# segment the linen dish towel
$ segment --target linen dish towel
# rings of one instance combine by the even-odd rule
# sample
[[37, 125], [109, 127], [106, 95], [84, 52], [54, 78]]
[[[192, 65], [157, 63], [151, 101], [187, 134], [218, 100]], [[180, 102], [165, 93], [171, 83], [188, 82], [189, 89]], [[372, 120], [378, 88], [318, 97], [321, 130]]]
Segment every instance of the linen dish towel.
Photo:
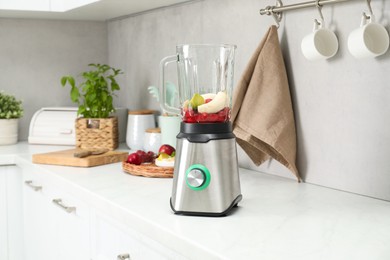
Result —
[[273, 24], [269, 29], [251, 58], [239, 82], [234, 91], [232, 111], [233, 132], [236, 136], [237, 142], [248, 155], [253, 162], [258, 166], [267, 160], [271, 157], [278, 161], [290, 170], [295, 175], [299, 183], [301, 180], [295, 163], [296, 159], [296, 133], [294, 117], [287, 75], [279, 41], [277, 29]]

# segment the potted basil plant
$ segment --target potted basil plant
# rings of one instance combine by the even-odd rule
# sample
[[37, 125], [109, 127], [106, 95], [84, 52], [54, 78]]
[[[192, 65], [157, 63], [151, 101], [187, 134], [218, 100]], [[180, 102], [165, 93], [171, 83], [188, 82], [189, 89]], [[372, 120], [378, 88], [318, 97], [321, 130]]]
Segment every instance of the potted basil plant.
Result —
[[89, 150], [100, 149], [106, 149], [113, 150], [118, 147], [118, 118], [110, 115], [115, 111], [113, 103], [115, 92], [121, 89], [115, 78], [122, 73], [120, 69], [116, 69], [104, 64], [88, 64], [91, 70], [81, 73], [83, 80], [78, 86], [73, 76], [63, 76], [61, 79], [61, 84], [63, 87], [68, 84], [71, 88], [70, 93], [71, 100], [78, 105], [78, 114], [80, 117], [76, 119], [75, 125], [76, 135], [76, 147]]
[[19, 118], [23, 117], [23, 112], [22, 101], [18, 100], [12, 95], [8, 95], [3, 92], [0, 92], [0, 145], [9, 145], [17, 143], [18, 137], [18, 124]]

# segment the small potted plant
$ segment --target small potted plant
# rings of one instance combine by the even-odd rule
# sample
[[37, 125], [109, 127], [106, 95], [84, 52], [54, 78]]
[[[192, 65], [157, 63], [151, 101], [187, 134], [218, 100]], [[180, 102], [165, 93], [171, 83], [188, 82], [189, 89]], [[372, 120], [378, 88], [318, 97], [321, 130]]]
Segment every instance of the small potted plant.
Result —
[[0, 145], [8, 145], [17, 143], [18, 137], [18, 121], [23, 115], [22, 101], [16, 99], [14, 96], [5, 94], [4, 92], [0, 92]]
[[113, 103], [114, 92], [121, 89], [116, 80], [115, 77], [122, 73], [120, 69], [116, 69], [104, 64], [89, 64], [92, 70], [84, 72], [80, 76], [85, 80], [77, 86], [75, 80], [72, 76], [66, 76], [62, 77], [61, 82], [62, 87], [69, 84], [71, 88], [70, 95], [72, 101], [78, 104], [78, 114], [80, 117], [76, 119], [75, 125], [76, 135], [76, 147], [89, 150], [94, 149], [106, 149], [113, 150], [118, 147], [118, 118], [110, 115], [115, 111]]

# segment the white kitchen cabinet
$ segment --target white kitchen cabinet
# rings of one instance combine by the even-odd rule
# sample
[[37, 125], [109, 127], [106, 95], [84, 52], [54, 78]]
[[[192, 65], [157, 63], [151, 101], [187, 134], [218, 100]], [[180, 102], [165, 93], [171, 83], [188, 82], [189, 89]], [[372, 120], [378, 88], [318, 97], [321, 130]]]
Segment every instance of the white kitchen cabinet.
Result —
[[22, 213], [22, 195], [20, 182], [22, 178], [20, 169], [18, 167], [11, 165], [0, 166], [0, 260], [23, 260], [23, 241], [22, 234], [23, 236]]
[[[72, 8], [76, 6], [78, 1], [60, 0], [33, 0], [12, 0], [7, 4], [0, 0], [0, 7], [6, 7], [11, 10], [2, 10], [2, 17], [17, 18], [31, 18], [69, 20], [81, 20], [104, 21], [123, 16], [144, 12], [158, 8], [189, 2], [189, 0], [141, 0], [143, 1], [132, 0], [120, 1], [120, 5], [117, 1], [108, 0], [92, 1], [83, 1], [85, 2], [89, 2], [89, 4], [76, 8]], [[33, 10], [48, 10], [43, 12], [33, 12]], [[57, 12], [63, 9], [71, 9], [64, 12]], [[56, 12], [49, 12], [50, 9], [58, 11]]]
[[6, 177], [5, 168], [7, 168], [3, 166], [1, 167], [0, 168], [0, 231], [1, 229], [0, 236], [0, 260], [7, 260], [8, 258], [8, 236], [7, 215], [7, 204], [6, 181]]
[[44, 185], [40, 180], [29, 175], [23, 177], [23, 198], [24, 220], [24, 246], [25, 255], [27, 260], [42, 259], [42, 260], [49, 259], [54, 259], [54, 246], [55, 248], [54, 233], [55, 221], [53, 218], [53, 209], [49, 203], [50, 191], [49, 187]]
[[53, 184], [46, 181], [32, 170], [32, 172], [23, 172], [23, 192], [24, 226], [25, 255], [27, 260], [50, 260], [54, 259], [59, 260], [83, 260], [90, 259], [89, 210], [88, 206], [81, 201], [76, 199]]
[[164, 247], [155, 241], [129, 228], [111, 217], [96, 212], [91, 219], [92, 235], [93, 250], [94, 260], [131, 260], [148, 260], [150, 259], [157, 260], [170, 259], [168, 260], [178, 259], [187, 259]]
[[6, 10], [25, 10], [36, 11], [49, 10], [50, 5], [50, 1], [48, 0], [36, 0], [32, 1], [20, 0], [15, 0], [11, 1], [0, 1], [0, 5], [1, 9]]
[[[54, 219], [56, 220], [56, 232], [55, 236], [58, 240], [56, 242], [56, 259], [65, 260], [83, 260], [90, 259], [90, 238], [89, 215], [89, 207], [81, 201], [65, 193], [59, 193], [52, 200], [52, 206], [56, 206], [53, 212]], [[57, 200], [54, 203], [53, 200]]]

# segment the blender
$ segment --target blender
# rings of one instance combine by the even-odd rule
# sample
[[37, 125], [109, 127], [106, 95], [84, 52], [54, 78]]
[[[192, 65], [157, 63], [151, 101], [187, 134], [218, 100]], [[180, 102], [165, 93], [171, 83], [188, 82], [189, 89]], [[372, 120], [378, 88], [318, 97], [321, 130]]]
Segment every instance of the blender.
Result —
[[[236, 144], [236, 140], [232, 130], [232, 125], [230, 121], [234, 67], [234, 54], [236, 46], [224, 44], [217, 45], [205, 44], [176, 46], [176, 55], [166, 57], [161, 62], [160, 96], [162, 109], [173, 114], [180, 114], [182, 119], [179, 133], [176, 139], [176, 151], [172, 192], [170, 202], [172, 210], [177, 214], [205, 216], [227, 216], [242, 198], [240, 186]], [[180, 107], [173, 107], [166, 103], [165, 70], [168, 63], [176, 63], [178, 79], [178, 95]]]

